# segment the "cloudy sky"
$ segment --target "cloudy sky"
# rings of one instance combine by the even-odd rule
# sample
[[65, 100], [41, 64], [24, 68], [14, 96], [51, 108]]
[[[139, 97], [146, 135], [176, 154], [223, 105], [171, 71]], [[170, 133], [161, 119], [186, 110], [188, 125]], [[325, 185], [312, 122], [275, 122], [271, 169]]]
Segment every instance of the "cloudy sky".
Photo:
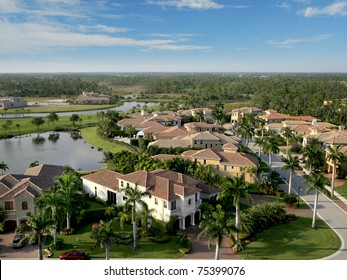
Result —
[[0, 0], [0, 72], [187, 72], [347, 72], [347, 1], [305, 0], [290, 0], [286, 1], [268, 0], [28, 0]]

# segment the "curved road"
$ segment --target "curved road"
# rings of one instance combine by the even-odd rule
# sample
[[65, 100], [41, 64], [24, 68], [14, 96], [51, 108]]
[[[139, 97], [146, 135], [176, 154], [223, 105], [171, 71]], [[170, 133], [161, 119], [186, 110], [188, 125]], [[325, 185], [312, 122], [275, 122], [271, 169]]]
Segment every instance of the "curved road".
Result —
[[[324, 259], [337, 260], [347, 260], [347, 213], [338, 206], [324, 194], [320, 193], [319, 198], [317, 210], [317, 215], [323, 220], [337, 233], [341, 240], [341, 247], [338, 251]], [[307, 195], [306, 196], [306, 191], [308, 184], [303, 183], [303, 177], [297, 174], [293, 176], [292, 187], [292, 191], [300, 195], [300, 196], [313, 210], [314, 200], [314, 191]], [[272, 168], [278, 172], [287, 182], [289, 178], [289, 171], [282, 170], [283, 162], [282, 164], [281, 158], [275, 155], [272, 155]], [[258, 154], [258, 147], [253, 146], [253, 141], [251, 141], [248, 146], [255, 152]], [[261, 153], [262, 160], [268, 163], [268, 156]], [[301, 188], [299, 192], [299, 187]]]

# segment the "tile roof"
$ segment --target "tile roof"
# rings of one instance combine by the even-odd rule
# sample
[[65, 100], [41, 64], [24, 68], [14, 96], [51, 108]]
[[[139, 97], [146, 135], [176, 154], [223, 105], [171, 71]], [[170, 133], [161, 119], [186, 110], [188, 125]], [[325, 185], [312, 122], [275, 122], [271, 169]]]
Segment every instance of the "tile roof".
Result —
[[253, 107], [240, 107], [242, 108], [237, 108], [232, 110], [231, 112], [234, 113], [238, 112], [240, 113], [247, 114], [255, 112], [262, 112], [263, 110], [259, 108]]
[[164, 131], [168, 129], [168, 127], [160, 124], [159, 126], [157, 125], [147, 127], [143, 129], [143, 132], [146, 133], [154, 133]]
[[237, 150], [239, 147], [240, 146], [234, 143], [227, 143], [222, 146], [223, 150]]
[[273, 119], [293, 119], [293, 117], [289, 115], [285, 114], [275, 113], [269, 113], [271, 114], [267, 114], [259, 116], [259, 118], [266, 119], [266, 120]]
[[30, 176], [32, 182], [36, 185], [42, 189], [48, 189], [54, 186], [54, 178], [61, 175], [64, 169], [64, 167], [62, 166], [45, 164], [41, 164], [41, 165], [27, 169], [24, 175], [29, 176]]
[[190, 123], [186, 123], [185, 122], [184, 127], [190, 127], [211, 128], [217, 128], [218, 126], [214, 124], [211, 124], [203, 122], [188, 122]]
[[320, 133], [316, 135], [309, 135], [308, 138], [316, 138], [320, 141], [327, 144], [338, 145], [347, 145], [347, 131], [329, 131], [331, 132], [326, 132]]
[[173, 137], [171, 138], [178, 136], [184, 136], [188, 135], [188, 132], [184, 129], [181, 128], [177, 126], [172, 126], [174, 127], [166, 127], [166, 129], [164, 130], [162, 130], [153, 134], [155, 136], [158, 138], [165, 137]]
[[102, 170], [86, 175], [82, 176], [81, 178], [101, 185], [113, 190], [118, 191], [119, 189], [119, 183], [118, 178], [122, 178], [123, 174], [119, 173], [109, 170]]
[[[3, 200], [10, 200], [17, 197], [24, 197], [22, 196], [27, 197], [29, 196], [34, 197], [39, 197], [42, 191], [42, 189], [37, 186], [32, 182], [31, 183], [30, 178], [26, 178], [17, 183], [14, 187], [9, 190], [1, 195], [0, 198]], [[22, 192], [25, 191], [24, 193]]]

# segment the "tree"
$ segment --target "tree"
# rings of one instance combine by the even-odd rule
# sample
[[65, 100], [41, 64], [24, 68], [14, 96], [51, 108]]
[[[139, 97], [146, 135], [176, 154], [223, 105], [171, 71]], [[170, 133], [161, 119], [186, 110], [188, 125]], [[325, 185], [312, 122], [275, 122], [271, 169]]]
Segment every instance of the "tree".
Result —
[[133, 138], [131, 137], [137, 133], [137, 132], [133, 125], [127, 125], [125, 128], [125, 133], [129, 135], [129, 138]]
[[293, 130], [289, 127], [285, 127], [282, 132], [282, 136], [286, 139], [286, 157], [288, 157], [289, 141], [293, 138], [294, 134]]
[[281, 168], [284, 170], [289, 170], [290, 172], [288, 188], [288, 194], [292, 193], [291, 192], [292, 184], [292, 178], [294, 175], [296, 170], [300, 170], [302, 169], [299, 163], [299, 158], [296, 156], [293, 157], [290, 153], [288, 157], [287, 155], [287, 158], [282, 158], [281, 160], [286, 164]]
[[6, 120], [6, 124], [8, 125], [9, 134], [11, 131], [11, 127], [13, 123], [13, 121], [11, 120]]
[[217, 204], [215, 210], [211, 212], [207, 215], [203, 215], [203, 220], [199, 223], [199, 228], [202, 229], [198, 236], [198, 240], [200, 240], [204, 237], [208, 237], [208, 248], [210, 249], [213, 243], [217, 244], [216, 245], [215, 254], [215, 260], [219, 260], [219, 250], [223, 240], [225, 236], [229, 236], [230, 232], [229, 227], [229, 217], [220, 204]]
[[312, 223], [311, 228], [315, 228], [316, 217], [317, 213], [317, 209], [319, 194], [321, 192], [326, 192], [325, 185], [329, 183], [328, 182], [327, 178], [323, 175], [325, 174], [321, 172], [315, 173], [317, 172], [313, 172], [308, 175], [304, 175], [304, 182], [310, 184], [310, 185], [306, 190], [306, 194], [307, 194], [313, 190], [315, 190], [316, 191], [315, 196], [314, 206]]
[[33, 125], [37, 127], [38, 135], [39, 138], [39, 130], [40, 126], [42, 126], [45, 122], [45, 120], [41, 117], [34, 117], [31, 121]]
[[278, 144], [275, 138], [273, 137], [264, 137], [263, 139], [262, 148], [264, 153], [269, 156], [269, 163], [270, 169], [272, 166], [272, 154], [277, 154], [279, 151]]
[[76, 124], [76, 122], [78, 122], [82, 120], [80, 116], [81, 115], [76, 114], [72, 114], [70, 118], [70, 120], [75, 128]]
[[220, 126], [223, 124], [223, 121], [225, 117], [224, 110], [224, 103], [220, 101], [214, 105], [211, 115], [213, 115], [212, 116]]
[[47, 118], [50, 123], [51, 121], [54, 127], [55, 123], [55, 122], [59, 120], [59, 116], [54, 112], [50, 112], [52, 113], [48, 114]]
[[326, 159], [332, 161], [333, 165], [332, 175], [331, 184], [331, 196], [334, 196], [334, 189], [336, 172], [337, 164], [341, 163], [341, 162], [345, 157], [343, 153], [341, 152], [340, 151], [341, 146], [340, 145], [336, 146], [329, 146], [327, 150], [328, 154]]
[[258, 146], [258, 156], [260, 157], [261, 155], [261, 151], [263, 143], [263, 138], [259, 137], [256, 137], [254, 140], [254, 146]]
[[205, 120], [205, 116], [203, 110], [199, 109], [195, 112], [195, 116], [194, 116], [197, 121], [200, 122], [204, 122]]
[[0, 169], [2, 170], [2, 174], [4, 174], [5, 171], [9, 169], [8, 165], [3, 161], [0, 163]]
[[126, 205], [130, 205], [132, 207], [131, 212], [132, 210], [132, 215], [133, 233], [133, 237], [134, 241], [133, 246], [133, 250], [137, 250], [137, 233], [136, 210], [136, 206], [145, 207], [144, 205], [147, 204], [141, 199], [145, 196], [148, 196], [149, 194], [147, 191], [143, 192], [139, 189], [138, 185], [136, 184], [134, 188], [128, 186], [123, 190], [126, 201]]
[[252, 200], [250, 194], [250, 192], [252, 189], [250, 185], [246, 183], [245, 179], [245, 175], [243, 172], [241, 175], [233, 177], [224, 177], [221, 184], [220, 183], [219, 192], [217, 196], [217, 200], [221, 201], [223, 206], [224, 204], [227, 210], [229, 204], [231, 203], [235, 208], [235, 248], [236, 252], [238, 250], [239, 240], [239, 233], [241, 220], [240, 217], [240, 202], [241, 198], [246, 198], [250, 203]]
[[117, 236], [115, 230], [115, 221], [111, 220], [107, 222], [101, 220], [99, 224], [92, 232], [92, 237], [97, 240], [96, 241], [94, 246], [95, 248], [99, 246], [102, 248], [105, 247], [105, 250], [106, 260], [109, 260], [109, 253], [112, 243], [116, 242], [117, 238]]
[[84, 202], [84, 198], [82, 188], [82, 182], [75, 172], [71, 170], [65, 170], [62, 175], [58, 177], [55, 181], [55, 185], [57, 189], [57, 194], [58, 192], [61, 196], [64, 203], [64, 212], [66, 216], [66, 225], [67, 229], [71, 229], [71, 219], [72, 215], [78, 212], [81, 208]]
[[17, 127], [19, 137], [21, 137], [20, 124], [16, 124], [16, 129]]
[[324, 155], [322, 149], [322, 142], [320, 141], [316, 138], [309, 138], [307, 143], [303, 149], [303, 157], [306, 158], [309, 164], [309, 172], [310, 174], [313, 168], [317, 169], [321, 168], [324, 163]]
[[44, 234], [47, 233], [54, 222], [53, 220], [45, 218], [40, 212], [38, 212], [34, 214], [30, 213], [27, 214], [27, 222], [19, 226], [16, 231], [24, 234], [24, 239], [29, 241], [31, 243], [35, 240], [37, 239], [38, 243], [38, 256], [39, 260], [43, 260], [43, 254], [42, 239]]

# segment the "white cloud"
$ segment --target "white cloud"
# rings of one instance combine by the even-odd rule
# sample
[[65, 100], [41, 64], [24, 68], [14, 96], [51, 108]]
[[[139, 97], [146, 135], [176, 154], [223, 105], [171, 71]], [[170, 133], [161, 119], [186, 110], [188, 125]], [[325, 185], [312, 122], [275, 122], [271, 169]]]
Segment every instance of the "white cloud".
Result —
[[174, 0], [160, 1], [148, 0], [147, 2], [148, 4], [157, 5], [164, 7], [168, 7], [187, 8], [201, 10], [216, 9], [220, 9], [224, 7], [224, 5], [216, 3], [214, 0]]
[[92, 31], [92, 32], [111, 33], [122, 33], [130, 31], [131, 29], [123, 27], [115, 27], [98, 24], [96, 25], [89, 26], [85, 25], [81, 25], [79, 26], [79, 30], [83, 32]]
[[0, 0], [0, 14], [4, 14], [19, 13], [23, 10], [22, 9], [20, 6], [19, 2], [16, 0]]
[[327, 40], [333, 37], [333, 35], [329, 34], [325, 34], [321, 35], [318, 35], [305, 38], [289, 38], [282, 41], [278, 40], [270, 40], [266, 41], [267, 44], [271, 46], [282, 48], [293, 48], [293, 45], [301, 43], [314, 42], [322, 41]]
[[298, 12], [298, 14], [302, 15], [305, 17], [311, 17], [323, 15], [332, 16], [347, 16], [347, 1], [339, 1], [341, 2], [336, 2], [330, 5], [323, 7], [308, 7]]

